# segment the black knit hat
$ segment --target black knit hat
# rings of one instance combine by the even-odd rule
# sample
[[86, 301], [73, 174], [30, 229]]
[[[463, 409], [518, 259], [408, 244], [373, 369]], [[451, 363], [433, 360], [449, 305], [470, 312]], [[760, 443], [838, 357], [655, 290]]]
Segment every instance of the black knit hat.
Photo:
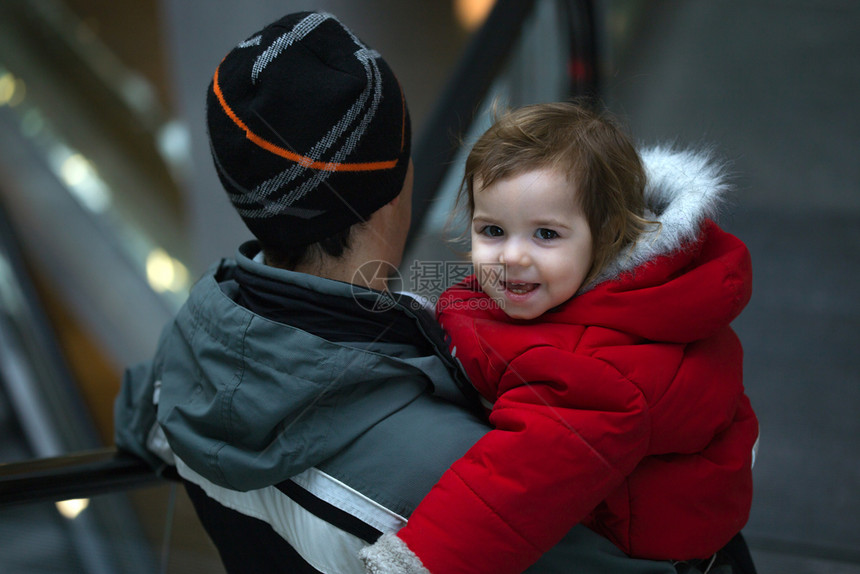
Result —
[[285, 16], [235, 47], [217, 67], [207, 95], [207, 119], [211, 150], [218, 175], [241, 218], [266, 249], [286, 249], [318, 242], [364, 219], [397, 196], [403, 186], [410, 156], [411, 129], [408, 111], [400, 85], [386, 62], [329, 13], [302, 12]]

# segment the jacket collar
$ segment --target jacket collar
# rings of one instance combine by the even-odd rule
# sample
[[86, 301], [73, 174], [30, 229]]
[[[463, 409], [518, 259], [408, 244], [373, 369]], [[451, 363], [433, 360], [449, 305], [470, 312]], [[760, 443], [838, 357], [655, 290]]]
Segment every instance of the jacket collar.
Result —
[[230, 280], [237, 283], [235, 302], [253, 312], [274, 321], [296, 327], [333, 342], [374, 344], [395, 343], [415, 348], [418, 355], [429, 356], [434, 355], [440, 359], [456, 384], [457, 390], [452, 394], [449, 389], [436, 386], [435, 394], [456, 402], [462, 402], [464, 397], [470, 403], [476, 402], [476, 395], [457, 361], [449, 354], [447, 337], [433, 315], [423, 303], [407, 294], [383, 292], [351, 284], [269, 266], [254, 260], [260, 249], [259, 243], [254, 240], [242, 244], [237, 252], [235, 267], [222, 262], [222, 269], [216, 273], [216, 281]]

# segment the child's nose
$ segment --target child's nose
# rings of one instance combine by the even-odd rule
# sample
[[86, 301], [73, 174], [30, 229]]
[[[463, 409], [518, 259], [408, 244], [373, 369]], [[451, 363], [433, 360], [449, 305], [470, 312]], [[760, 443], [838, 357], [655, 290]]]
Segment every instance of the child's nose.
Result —
[[530, 259], [527, 247], [520, 239], [512, 238], [505, 242], [505, 244], [500, 255], [500, 262], [507, 265], [526, 266], [530, 264]]

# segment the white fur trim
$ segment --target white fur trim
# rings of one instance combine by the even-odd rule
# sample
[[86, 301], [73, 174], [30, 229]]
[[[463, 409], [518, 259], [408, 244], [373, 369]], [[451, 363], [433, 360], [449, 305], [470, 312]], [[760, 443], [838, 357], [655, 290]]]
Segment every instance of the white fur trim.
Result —
[[697, 236], [703, 221], [716, 216], [724, 195], [729, 189], [722, 166], [708, 152], [682, 151], [658, 146], [640, 151], [646, 174], [645, 199], [647, 211], [646, 218], [661, 223], [659, 227], [642, 234], [636, 243], [623, 250], [588, 287], [613, 279], [656, 257], [672, 253]]
[[418, 558], [403, 541], [393, 534], [385, 534], [373, 545], [363, 548], [358, 554], [365, 566], [367, 573], [374, 574], [430, 574]]

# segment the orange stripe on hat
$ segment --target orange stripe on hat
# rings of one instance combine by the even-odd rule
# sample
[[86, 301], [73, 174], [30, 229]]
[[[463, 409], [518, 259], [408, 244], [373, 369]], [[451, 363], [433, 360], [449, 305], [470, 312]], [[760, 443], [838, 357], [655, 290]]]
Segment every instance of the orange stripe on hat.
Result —
[[325, 171], [342, 172], [371, 171], [390, 169], [394, 168], [398, 163], [399, 159], [375, 162], [343, 163], [318, 161], [308, 157], [298, 154], [276, 145], [253, 132], [235, 113], [226, 102], [218, 81], [220, 66], [215, 71], [213, 79], [213, 90], [222, 108], [228, 117], [241, 129], [246, 133], [246, 138], [259, 147], [279, 156], [299, 164], [306, 168]]

